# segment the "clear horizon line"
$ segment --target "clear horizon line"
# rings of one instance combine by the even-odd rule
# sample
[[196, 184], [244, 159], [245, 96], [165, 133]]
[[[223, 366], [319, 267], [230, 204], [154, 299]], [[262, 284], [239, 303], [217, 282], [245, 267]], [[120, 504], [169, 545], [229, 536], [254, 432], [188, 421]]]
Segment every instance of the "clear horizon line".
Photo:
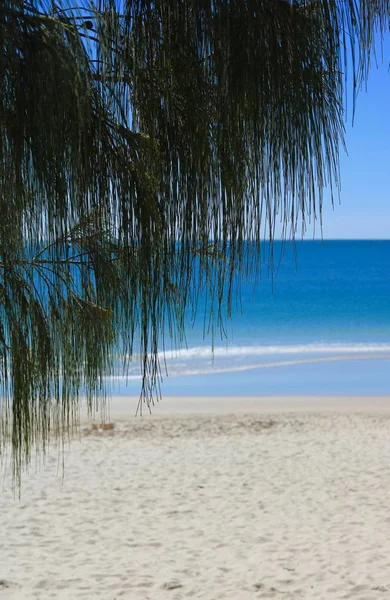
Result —
[[[390, 237], [386, 238], [378, 237], [371, 237], [373, 238], [365, 237], [352, 237], [348, 238], [338, 237], [311, 238], [296, 238], [292, 239], [290, 238], [286, 239], [278, 237], [274, 237], [273, 241], [288, 242], [312, 242], [341, 241], [390, 241]], [[269, 241], [267, 238], [263, 241]]]

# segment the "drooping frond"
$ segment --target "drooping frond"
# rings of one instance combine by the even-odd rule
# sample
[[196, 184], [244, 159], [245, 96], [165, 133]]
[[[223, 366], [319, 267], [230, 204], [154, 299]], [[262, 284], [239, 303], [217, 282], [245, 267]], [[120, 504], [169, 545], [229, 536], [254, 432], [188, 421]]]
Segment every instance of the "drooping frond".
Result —
[[50, 431], [71, 427], [80, 393], [92, 400], [104, 387], [104, 376], [113, 370], [113, 353], [128, 357], [139, 352], [144, 376], [142, 394], [149, 400], [158, 385], [159, 366], [156, 354], [167, 332], [181, 342], [186, 308], [195, 309], [200, 292], [207, 294], [211, 327], [223, 322], [224, 310], [228, 312], [235, 283], [258, 272], [261, 239], [272, 240], [279, 223], [285, 237], [295, 238], [312, 220], [321, 220], [322, 195], [325, 185], [337, 190], [339, 145], [343, 142], [343, 90], [346, 75], [352, 74], [355, 90], [366, 77], [377, 30], [383, 35], [389, 28], [389, 2], [384, 0], [271, 0], [100, 0], [90, 2], [4, 0], [0, 8], [0, 346], [2, 396], [0, 400], [0, 451], [10, 432], [17, 474], [32, 445], [46, 444]]

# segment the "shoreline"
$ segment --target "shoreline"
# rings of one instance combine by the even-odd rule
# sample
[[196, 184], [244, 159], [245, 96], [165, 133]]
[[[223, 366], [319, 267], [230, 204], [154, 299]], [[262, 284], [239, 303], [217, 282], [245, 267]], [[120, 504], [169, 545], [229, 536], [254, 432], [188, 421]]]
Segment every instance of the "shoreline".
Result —
[[358, 396], [352, 395], [324, 396], [320, 395], [296, 396], [165, 396], [151, 407], [151, 414], [145, 403], [142, 409], [142, 415], [135, 415], [140, 397], [134, 396], [113, 396], [107, 399], [107, 403], [104, 409], [95, 411], [91, 417], [86, 416], [85, 406], [80, 412], [80, 423], [97, 419], [122, 421], [137, 418], [147, 419], [170, 418], [188, 416], [205, 416], [235, 414], [262, 413], [325, 412], [356, 412], [390, 414], [390, 395], [376, 396]]

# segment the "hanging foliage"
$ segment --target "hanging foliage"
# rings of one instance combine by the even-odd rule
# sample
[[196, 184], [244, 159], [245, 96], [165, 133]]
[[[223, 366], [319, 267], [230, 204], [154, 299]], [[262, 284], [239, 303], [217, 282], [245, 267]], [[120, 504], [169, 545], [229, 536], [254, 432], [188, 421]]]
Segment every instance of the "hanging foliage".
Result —
[[122, 355], [124, 368], [129, 357], [140, 356], [143, 378], [141, 401], [151, 402], [159, 384], [158, 352], [168, 334], [179, 344], [184, 335], [184, 313], [189, 306], [195, 311], [200, 292], [207, 295], [207, 322], [211, 328], [222, 325], [240, 277], [254, 277], [259, 269], [261, 240], [271, 240], [279, 223], [285, 237], [293, 238], [315, 220], [321, 222], [322, 194], [326, 185], [337, 193], [339, 145], [343, 143], [343, 89], [349, 68], [355, 92], [367, 75], [376, 32], [384, 33], [389, 27], [389, 1], [380, 0], [300, 0], [100, 0], [90, 2], [3, 0], [0, 9], [0, 287], [0, 451], [11, 437], [16, 476], [33, 446], [45, 447], [51, 431], [62, 433], [73, 427], [80, 394], [87, 397], [91, 407], [95, 397], [104, 393], [104, 377], [113, 371], [113, 354]]

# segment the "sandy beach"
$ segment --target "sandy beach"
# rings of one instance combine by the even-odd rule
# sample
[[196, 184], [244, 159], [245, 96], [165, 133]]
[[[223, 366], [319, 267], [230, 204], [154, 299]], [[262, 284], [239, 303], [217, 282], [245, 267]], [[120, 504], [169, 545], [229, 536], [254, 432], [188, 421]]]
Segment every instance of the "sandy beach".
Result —
[[165, 399], [153, 409], [153, 415], [135, 419], [136, 400], [124, 398], [113, 399], [110, 417], [116, 428], [102, 432], [83, 422], [78, 437], [64, 450], [64, 474], [61, 449], [53, 443], [44, 462], [38, 458], [23, 477], [20, 501], [10, 487], [10, 480], [2, 464], [3, 484], [0, 496], [0, 599], [104, 599], [177, 600], [188, 598], [207, 600], [273, 599], [278, 600], [373, 600], [390, 598], [390, 398], [239, 398]]

